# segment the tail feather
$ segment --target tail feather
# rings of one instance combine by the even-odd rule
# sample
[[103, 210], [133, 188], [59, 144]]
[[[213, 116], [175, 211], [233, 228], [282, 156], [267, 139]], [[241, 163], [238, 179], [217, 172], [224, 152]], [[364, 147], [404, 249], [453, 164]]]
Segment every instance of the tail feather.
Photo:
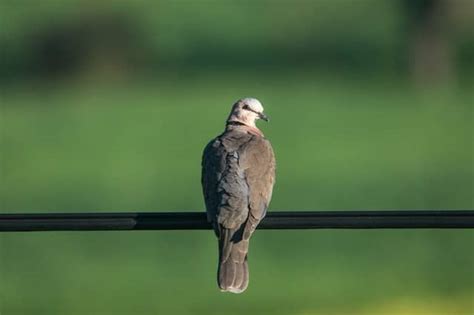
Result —
[[247, 258], [244, 262], [236, 262], [228, 260], [228, 261], [220, 263], [218, 281], [220, 289], [224, 291], [235, 293], [241, 293], [247, 288], [249, 279], [248, 266]]
[[248, 244], [248, 240], [241, 240], [237, 242], [231, 240], [231, 231], [226, 229], [223, 232], [219, 242], [219, 255], [218, 283], [221, 290], [234, 293], [241, 293], [247, 288], [249, 280], [248, 264], [247, 260]]

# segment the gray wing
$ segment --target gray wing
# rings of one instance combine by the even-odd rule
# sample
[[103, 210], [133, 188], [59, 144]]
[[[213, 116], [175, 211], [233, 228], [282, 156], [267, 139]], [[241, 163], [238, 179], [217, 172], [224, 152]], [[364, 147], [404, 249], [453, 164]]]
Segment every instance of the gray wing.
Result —
[[201, 180], [208, 221], [212, 223], [215, 231], [217, 232], [214, 220], [217, 215], [219, 200], [219, 195], [217, 192], [217, 185], [222, 173], [221, 160], [223, 155], [222, 148], [219, 148], [219, 144], [216, 139], [215, 139], [208, 143], [204, 150], [202, 160], [202, 169]]
[[258, 224], [264, 217], [271, 199], [273, 187], [275, 180], [275, 159], [272, 147], [269, 141], [262, 137], [255, 137], [243, 149], [240, 158], [240, 162], [241, 168], [245, 170], [245, 176], [249, 189], [249, 213], [244, 232], [243, 239], [249, 239], [251, 235], [255, 230]]
[[230, 229], [234, 230], [239, 228], [245, 221], [248, 215], [249, 203], [249, 189], [245, 177], [245, 173], [239, 164], [239, 148], [249, 140], [237, 134], [227, 134], [212, 141], [207, 145], [203, 153], [202, 168], [202, 184], [208, 219], [212, 223], [217, 235], [219, 235], [222, 228]]

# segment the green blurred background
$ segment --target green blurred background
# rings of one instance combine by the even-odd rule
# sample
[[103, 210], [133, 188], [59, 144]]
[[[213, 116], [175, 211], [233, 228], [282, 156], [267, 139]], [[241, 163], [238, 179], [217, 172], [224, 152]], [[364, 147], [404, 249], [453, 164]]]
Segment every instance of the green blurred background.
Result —
[[[203, 211], [200, 183], [200, 162], [203, 146], [221, 131], [234, 100], [250, 95], [261, 100], [273, 121], [259, 125], [272, 142], [277, 158], [277, 181], [270, 210], [474, 209], [473, 119], [474, 49], [474, 2], [469, 0], [251, 1], [109, 1], [45, 0], [40, 2], [3, 0], [0, 5], [0, 85], [1, 89], [0, 144], [0, 212], [175, 211]], [[240, 296], [219, 293], [215, 282], [217, 246], [213, 233], [204, 231], [13, 233], [0, 235], [0, 315], [139, 314], [273, 314], [466, 315], [474, 313], [474, 232], [470, 230], [310, 230], [306, 231], [260, 231], [253, 237], [250, 255], [251, 282], [248, 290]]]

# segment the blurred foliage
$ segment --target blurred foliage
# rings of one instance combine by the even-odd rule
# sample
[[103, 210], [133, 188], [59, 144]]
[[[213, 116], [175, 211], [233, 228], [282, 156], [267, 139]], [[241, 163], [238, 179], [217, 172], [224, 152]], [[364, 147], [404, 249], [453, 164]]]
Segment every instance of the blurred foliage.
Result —
[[[413, 18], [419, 16], [424, 2], [439, 2], [439, 0], [421, 0], [408, 2], [367, 0], [359, 1], [271, 1], [267, 0], [245, 1], [112, 1], [102, 2], [71, 0], [60, 1], [47, 0], [40, 3], [25, 1], [2, 1], [0, 13], [0, 44], [4, 57], [0, 66], [0, 78], [3, 82], [66, 72], [95, 69], [106, 66], [123, 71], [160, 76], [163, 69], [175, 68], [253, 68], [315, 66], [321, 70], [366, 73], [375, 71], [395, 75], [405, 74], [410, 66], [409, 46], [414, 29]], [[474, 43], [472, 15], [466, 14], [472, 6], [468, 0], [453, 0], [447, 9], [442, 11], [448, 21], [441, 26], [446, 29], [457, 62], [456, 70], [462, 77], [471, 76], [473, 72]]]
[[[277, 181], [270, 210], [474, 209], [473, 44], [470, 1], [451, 0], [440, 33], [449, 46], [455, 74], [443, 83], [422, 89], [413, 84], [409, 72], [416, 6], [426, 0], [414, 1], [413, 7], [406, 1], [155, 1], [3, 1], [0, 5], [0, 85], [0, 212], [169, 211], [203, 211], [200, 181], [200, 158], [204, 144], [222, 131], [232, 102], [247, 95], [261, 99], [272, 122], [259, 125], [273, 144], [277, 159]], [[0, 235], [0, 315], [129, 314], [289, 314], [466, 315], [474, 313], [473, 230], [315, 230], [311, 231], [258, 231], [253, 239], [249, 255], [251, 274], [249, 290], [239, 296], [219, 293], [215, 281], [217, 246], [213, 232], [163, 232], [15, 233]]]

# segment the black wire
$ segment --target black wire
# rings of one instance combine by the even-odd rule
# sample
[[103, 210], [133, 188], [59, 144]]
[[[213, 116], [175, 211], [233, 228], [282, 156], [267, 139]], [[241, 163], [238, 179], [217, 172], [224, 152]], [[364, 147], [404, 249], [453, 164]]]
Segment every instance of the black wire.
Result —
[[[474, 210], [459, 210], [415, 211], [406, 210], [402, 211], [319, 211], [297, 212], [269, 212], [259, 225], [259, 229], [314, 229], [331, 228], [354, 229], [403, 228], [474, 228]], [[34, 214], [0, 214], [0, 232], [31, 231], [89, 231], [134, 230], [206, 230], [211, 229], [204, 212], [144, 212], [142, 213], [56, 213]]]

